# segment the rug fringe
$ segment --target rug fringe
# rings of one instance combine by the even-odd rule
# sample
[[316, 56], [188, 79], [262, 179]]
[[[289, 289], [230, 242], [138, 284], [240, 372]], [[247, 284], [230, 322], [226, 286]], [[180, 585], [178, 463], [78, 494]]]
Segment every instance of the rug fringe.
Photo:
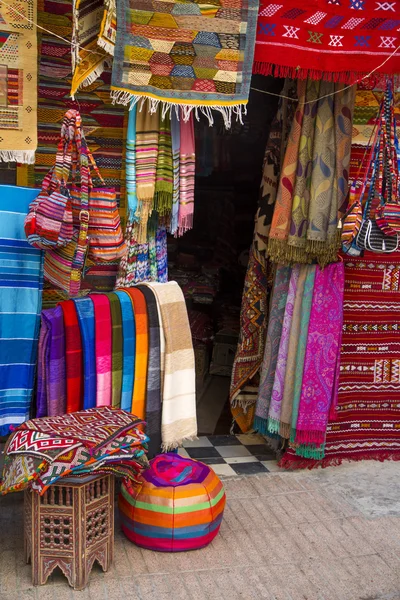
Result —
[[112, 56], [114, 56], [115, 47], [112, 43], [108, 42], [102, 38], [100, 36], [97, 41], [97, 45], [107, 52], [109, 54]]
[[0, 150], [0, 162], [15, 162], [23, 164], [35, 164], [35, 150]]
[[161, 449], [163, 453], [172, 451], [178, 448], [182, 447], [184, 442], [193, 441], [199, 440], [197, 435], [192, 435], [194, 436], [186, 436], [182, 438], [173, 442], [163, 442], [161, 448]]
[[74, 102], [75, 100], [75, 96], [76, 92], [85, 87], [89, 86], [97, 80], [103, 73], [106, 68], [112, 66], [112, 61], [110, 57], [105, 57], [103, 61], [101, 61], [95, 69], [82, 81], [79, 84], [76, 88], [74, 86], [71, 90], [71, 97]]
[[364, 453], [358, 454], [353, 457], [326, 457], [321, 460], [317, 460], [302, 458], [297, 457], [299, 456], [285, 454], [279, 462], [278, 466], [289, 470], [306, 469], [311, 470], [315, 468], [326, 468], [332, 466], [340, 466], [345, 462], [349, 463], [354, 462], [358, 462], [364, 460], [373, 460], [383, 462], [387, 460], [396, 461], [400, 461], [400, 449], [397, 453], [393, 452], [384, 452]]
[[121, 104], [125, 106], [129, 105], [130, 111], [135, 105], [139, 104], [139, 110], [141, 112], [146, 102], [148, 111], [153, 115], [161, 106], [161, 117], [164, 118], [169, 113], [171, 116], [172, 110], [175, 110], [178, 121], [181, 116], [184, 122], [188, 122], [193, 111], [198, 122], [202, 113], [208, 120], [209, 126], [213, 126], [214, 122], [214, 118], [213, 111], [219, 112], [223, 117], [225, 128], [230, 130], [232, 122], [232, 118], [236, 115], [236, 121], [243, 125], [243, 118], [247, 113], [247, 109], [246, 104], [238, 104], [229, 106], [209, 105], [192, 105], [181, 103], [170, 102], [167, 100], [163, 100], [152, 98], [145, 96], [139, 96], [127, 91], [113, 89], [111, 92], [111, 97], [113, 104]]
[[353, 84], [366, 75], [366, 72], [341, 71], [339, 72], [325, 72], [320, 70], [295, 67], [291, 67], [256, 61], [253, 65], [253, 74], [283, 78], [323, 80], [338, 83]]

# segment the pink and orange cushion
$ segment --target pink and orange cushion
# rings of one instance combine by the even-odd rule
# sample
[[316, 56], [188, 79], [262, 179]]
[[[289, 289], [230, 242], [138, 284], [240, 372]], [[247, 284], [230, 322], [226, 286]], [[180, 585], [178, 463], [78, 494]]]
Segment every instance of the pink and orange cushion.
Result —
[[123, 483], [119, 501], [122, 529], [127, 538], [139, 546], [150, 550], [175, 552], [193, 550], [207, 546], [217, 535], [222, 521], [226, 498], [222, 483], [212, 469], [203, 463], [185, 458], [173, 453], [167, 453], [158, 456], [150, 462], [150, 468], [141, 473], [137, 484], [127, 481]]

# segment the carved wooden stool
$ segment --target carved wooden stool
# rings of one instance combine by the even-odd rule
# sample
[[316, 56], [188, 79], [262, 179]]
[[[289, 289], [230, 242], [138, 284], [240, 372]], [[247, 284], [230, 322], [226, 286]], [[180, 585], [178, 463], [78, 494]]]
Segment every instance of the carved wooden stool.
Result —
[[55, 568], [59, 567], [68, 580], [69, 584], [76, 590], [82, 590], [87, 584], [89, 575], [96, 559], [105, 572], [113, 561], [114, 535], [114, 479], [112, 475], [87, 477], [83, 480], [76, 478], [65, 479], [53, 485], [41, 496], [30, 490], [25, 490], [24, 505], [24, 541], [26, 562], [32, 562], [32, 579], [34, 585], [43, 585]]

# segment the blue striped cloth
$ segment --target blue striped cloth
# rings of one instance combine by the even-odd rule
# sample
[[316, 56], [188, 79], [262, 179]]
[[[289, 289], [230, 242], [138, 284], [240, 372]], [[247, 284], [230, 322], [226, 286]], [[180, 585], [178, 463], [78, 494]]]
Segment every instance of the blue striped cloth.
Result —
[[37, 355], [43, 283], [43, 253], [29, 245], [25, 238], [24, 221], [30, 204], [40, 192], [36, 189], [1, 185], [0, 190], [0, 435], [7, 435], [11, 426], [17, 426], [29, 418], [31, 406]]
[[97, 387], [96, 378], [97, 374], [96, 369], [95, 338], [95, 323], [94, 306], [90, 297], [74, 299], [78, 316], [78, 320], [82, 339], [83, 358], [84, 392], [83, 409], [87, 409], [96, 407], [96, 397]]
[[136, 144], [136, 123], [137, 107], [136, 104], [129, 110], [127, 131], [126, 150], [126, 187], [128, 210], [128, 217], [132, 220], [137, 220], [136, 214], [138, 202], [136, 188], [136, 152], [135, 148]]
[[123, 291], [117, 290], [116, 292], [121, 304], [123, 339], [123, 371], [122, 382], [121, 409], [131, 412], [132, 399], [133, 395], [135, 370], [136, 342], [136, 336], [135, 321], [132, 302], [129, 294]]

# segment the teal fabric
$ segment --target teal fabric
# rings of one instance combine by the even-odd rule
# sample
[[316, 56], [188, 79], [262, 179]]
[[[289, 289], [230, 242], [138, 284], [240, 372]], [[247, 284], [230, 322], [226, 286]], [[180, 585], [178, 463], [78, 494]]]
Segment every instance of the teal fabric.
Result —
[[74, 300], [76, 307], [81, 335], [83, 352], [84, 396], [83, 409], [87, 409], [96, 407], [96, 398], [97, 388], [96, 375], [95, 330], [95, 325], [94, 306], [91, 299], [88, 297]]

